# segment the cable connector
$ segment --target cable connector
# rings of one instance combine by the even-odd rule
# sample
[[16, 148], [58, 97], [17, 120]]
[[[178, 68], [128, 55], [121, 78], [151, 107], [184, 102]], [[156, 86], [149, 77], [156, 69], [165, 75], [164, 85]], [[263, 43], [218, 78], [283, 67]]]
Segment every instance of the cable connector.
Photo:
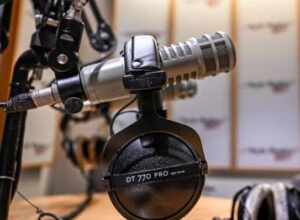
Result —
[[2, 108], [7, 112], [20, 112], [25, 111], [29, 109], [36, 108], [31, 96], [31, 93], [22, 93], [10, 99], [5, 103], [0, 103], [0, 108]]

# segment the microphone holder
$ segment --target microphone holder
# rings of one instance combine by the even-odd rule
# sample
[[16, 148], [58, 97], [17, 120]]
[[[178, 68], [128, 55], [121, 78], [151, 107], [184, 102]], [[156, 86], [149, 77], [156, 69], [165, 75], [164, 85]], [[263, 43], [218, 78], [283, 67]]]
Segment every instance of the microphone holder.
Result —
[[152, 114], [154, 108], [156, 113], [163, 117], [166, 117], [166, 112], [162, 106], [163, 106], [159, 91], [163, 88], [166, 83], [166, 73], [161, 70], [159, 56], [159, 48], [158, 44], [156, 40], [153, 36], [143, 35], [133, 37], [128, 41], [127, 41], [124, 47], [125, 73], [123, 77], [123, 82], [124, 88], [128, 90], [132, 93], [137, 94], [138, 107], [142, 114], [146, 114], [150, 110]]
[[[0, 220], [8, 220], [9, 206], [15, 194], [20, 176], [23, 145], [25, 127], [27, 111], [10, 113], [6, 116], [2, 143], [0, 149]], [[29, 72], [32, 70], [40, 70], [51, 66], [48, 58], [50, 51], [57, 50], [64, 47], [62, 35], [57, 34], [57, 26], [54, 25], [46, 21], [41, 24], [37, 24], [37, 30], [32, 34], [30, 49], [24, 52], [18, 59], [14, 67], [13, 75], [9, 97], [13, 97], [22, 93], [27, 93], [31, 88], [29, 77]], [[60, 33], [66, 31], [71, 31], [71, 33], [75, 33], [74, 37], [77, 39], [74, 44], [70, 43], [68, 44], [69, 48], [73, 49], [77, 52], [79, 48], [81, 35], [77, 36], [77, 35], [83, 28], [73, 25], [72, 19], [68, 19], [60, 29]], [[78, 66], [79, 61], [75, 59], [75, 66]], [[54, 14], [58, 16], [59, 12], [54, 10]], [[34, 4], [34, 8], [38, 6], [38, 4]], [[55, 75], [61, 78], [59, 74]], [[42, 7], [40, 11], [44, 10]], [[57, 35], [60, 38], [56, 38]], [[37, 1], [32, 2], [37, 3]]]

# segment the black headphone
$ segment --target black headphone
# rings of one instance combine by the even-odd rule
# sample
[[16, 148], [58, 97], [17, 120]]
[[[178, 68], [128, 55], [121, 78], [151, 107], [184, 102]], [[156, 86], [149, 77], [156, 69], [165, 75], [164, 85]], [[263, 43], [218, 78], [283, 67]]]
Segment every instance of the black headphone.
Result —
[[79, 118], [69, 114], [65, 114], [62, 119], [60, 127], [63, 134], [62, 146], [67, 156], [75, 166], [82, 170], [90, 170], [94, 168], [101, 163], [102, 159], [102, 152], [106, 142], [106, 138], [99, 135], [90, 138], [84, 136], [80, 136], [74, 139], [70, 138], [68, 134], [69, 124], [72, 121], [76, 123], [80, 123], [85, 122], [93, 118], [101, 116], [105, 118], [107, 123], [110, 123], [109, 108], [108, 104], [102, 104], [102, 106], [98, 106], [97, 109], [99, 108], [99, 112], [87, 112], [83, 113], [83, 116]]
[[234, 215], [236, 210], [235, 206], [236, 202], [240, 202], [237, 208], [237, 219], [240, 220], [300, 220], [300, 192], [297, 188], [286, 185], [282, 183], [268, 184], [262, 183], [264, 184], [259, 184], [252, 187], [248, 186], [239, 191], [235, 196], [233, 203], [231, 215], [231, 220], [234, 220]]
[[82, 137], [78, 137], [74, 140], [66, 140], [65, 143], [64, 142], [67, 157], [71, 160], [74, 165], [82, 169], [90, 169], [95, 167], [101, 163], [101, 156], [103, 148], [106, 142], [104, 138], [96, 136], [91, 138], [86, 138], [88, 137], [80, 136]]
[[192, 128], [166, 119], [160, 116], [155, 108], [148, 109], [155, 106], [152, 94], [149, 99], [143, 102], [149, 104], [147, 111], [142, 112], [141, 116], [138, 121], [111, 137], [104, 148], [103, 155], [103, 185], [108, 191], [110, 199], [117, 210], [127, 219], [135, 220], [138, 219], [179, 219], [186, 215], [193, 207], [197, 202], [202, 192], [207, 171], [207, 165], [199, 136]]

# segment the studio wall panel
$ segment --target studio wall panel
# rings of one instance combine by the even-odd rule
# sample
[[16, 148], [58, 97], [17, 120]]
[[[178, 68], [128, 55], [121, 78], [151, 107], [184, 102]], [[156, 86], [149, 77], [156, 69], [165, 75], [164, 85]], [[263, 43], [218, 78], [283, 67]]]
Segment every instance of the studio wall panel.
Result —
[[237, 10], [238, 31], [238, 68], [237, 129], [237, 162], [238, 168], [264, 169], [289, 169], [300, 168], [300, 158], [299, 117], [300, 111], [299, 106], [298, 43], [297, 4], [297, 0], [266, 0], [262, 1], [256, 0], [239, 0]]
[[[209, 77], [198, 82], [198, 90], [197, 94], [194, 98], [177, 101], [172, 104], [172, 118], [194, 128], [201, 137], [207, 161], [210, 168], [230, 168], [231, 164], [231, 144], [230, 133], [231, 125], [230, 110], [231, 100], [230, 95], [231, 91], [230, 86], [230, 73], [223, 73], [215, 77]], [[204, 34], [212, 34], [219, 30], [224, 31], [230, 34], [231, 26], [231, 0], [177, 0], [175, 6], [173, 34], [173, 42], [184, 41], [191, 37], [199, 37]]]
[[145, 0], [114, 0], [114, 15], [113, 24], [117, 39], [118, 43], [116, 54], [117, 56], [121, 50], [122, 50], [125, 42], [135, 35], [142, 34], [148, 34], [156, 36], [158, 41], [162, 45], [168, 45], [169, 18], [170, 14], [169, 15], [170, 10], [169, 6], [170, 0]]

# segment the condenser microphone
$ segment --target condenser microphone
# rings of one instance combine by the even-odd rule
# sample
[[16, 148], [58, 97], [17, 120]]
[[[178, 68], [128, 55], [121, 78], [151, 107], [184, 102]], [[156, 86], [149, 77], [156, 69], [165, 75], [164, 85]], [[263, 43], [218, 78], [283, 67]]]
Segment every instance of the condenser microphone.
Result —
[[[125, 74], [125, 69], [124, 56], [111, 59], [107, 61], [84, 67], [81, 71], [79, 75], [65, 79], [58, 80], [50, 87], [32, 92], [27, 94], [21, 94], [10, 99], [7, 103], [3, 103], [0, 106], [8, 112], [24, 111], [30, 109], [46, 105], [51, 105], [63, 102], [66, 106], [66, 102], [70, 98], [76, 97], [82, 100], [87, 100], [93, 103], [98, 103], [107, 102], [127, 98], [131, 95], [129, 91], [124, 88], [123, 77]], [[225, 72], [229, 72], [235, 65], [236, 59], [234, 46], [230, 37], [225, 32], [218, 32], [212, 35], [204, 35], [199, 38], [191, 38], [184, 42], [161, 47], [159, 51], [159, 56], [162, 70], [165, 71], [167, 79], [167, 86], [191, 79], [199, 79]], [[138, 59], [134, 64], [138, 67], [143, 67], [144, 63], [139, 63]]]

